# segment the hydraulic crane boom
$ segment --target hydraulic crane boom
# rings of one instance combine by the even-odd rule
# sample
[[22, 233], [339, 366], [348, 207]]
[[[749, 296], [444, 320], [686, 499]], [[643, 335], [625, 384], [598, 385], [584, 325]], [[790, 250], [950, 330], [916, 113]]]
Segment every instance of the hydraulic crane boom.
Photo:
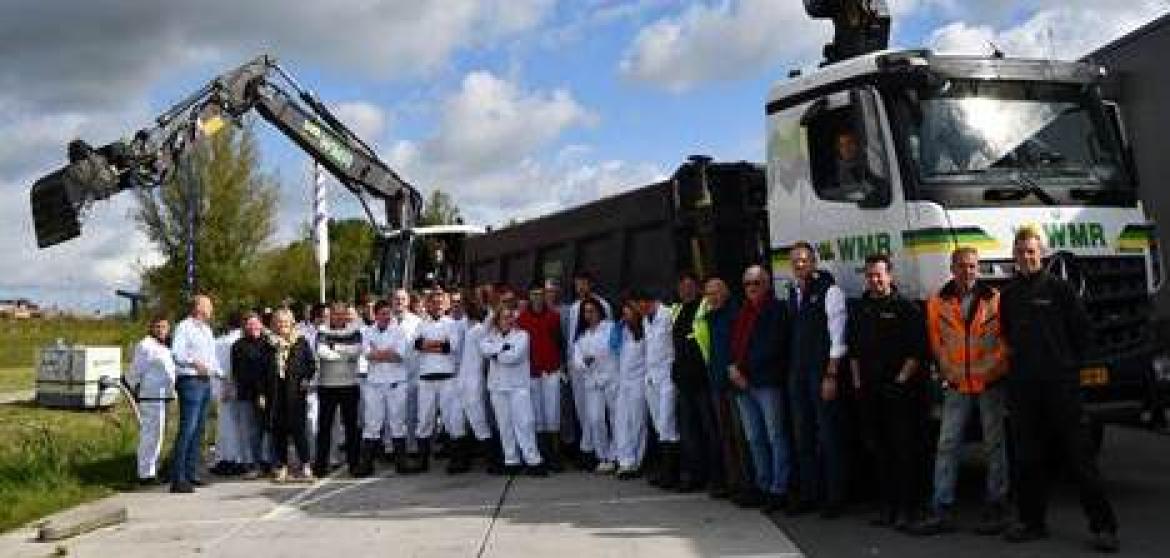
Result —
[[[69, 164], [37, 180], [30, 192], [38, 247], [48, 247], [79, 236], [82, 214], [92, 203], [128, 189], [158, 186], [170, 177], [183, 154], [200, 134], [213, 134], [224, 125], [224, 118], [236, 122], [253, 109], [290, 139], [360, 199], [371, 223], [378, 231], [410, 230], [422, 205], [420, 193], [378, 158], [373, 149], [341, 122], [313, 94], [299, 85], [271, 56], [263, 55], [219, 76], [157, 117], [154, 126], [139, 130], [129, 142], [119, 141], [95, 149], [79, 139], [69, 143]], [[384, 203], [385, 217], [380, 222], [371, 211], [367, 197]]]

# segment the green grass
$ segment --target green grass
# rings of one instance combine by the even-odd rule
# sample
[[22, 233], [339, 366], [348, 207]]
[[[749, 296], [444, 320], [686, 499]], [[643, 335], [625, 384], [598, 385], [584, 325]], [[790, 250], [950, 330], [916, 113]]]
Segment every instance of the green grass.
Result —
[[39, 408], [31, 403], [0, 405], [0, 486], [0, 533], [53, 512], [134, 486], [137, 427], [133, 414], [124, 403], [109, 411], [73, 411]]
[[35, 368], [40, 348], [54, 344], [58, 338], [70, 343], [93, 345], [120, 346], [123, 350], [123, 359], [128, 361], [133, 344], [147, 333], [145, 325], [134, 321], [110, 318], [104, 319], [49, 318], [20, 320], [10, 319], [0, 319], [0, 361], [0, 369], [26, 367]]
[[35, 388], [35, 378], [34, 369], [30, 366], [21, 366], [23, 367], [0, 368], [0, 394], [31, 390]]

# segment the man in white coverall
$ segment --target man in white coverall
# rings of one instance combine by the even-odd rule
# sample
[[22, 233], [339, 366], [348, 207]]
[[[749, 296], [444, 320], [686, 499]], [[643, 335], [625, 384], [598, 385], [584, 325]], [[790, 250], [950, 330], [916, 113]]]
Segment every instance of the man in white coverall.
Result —
[[174, 386], [176, 365], [168, 344], [169, 322], [165, 317], [157, 316], [152, 319], [149, 326], [149, 334], [136, 345], [132, 362], [126, 377], [126, 382], [137, 399], [140, 417], [140, 430], [137, 454], [137, 475], [140, 483], [145, 485], [158, 484], [157, 470], [162, 445], [167, 401], [174, 397]]
[[631, 298], [637, 301], [644, 318], [646, 357], [646, 388], [645, 393], [652, 424], [659, 443], [656, 459], [657, 472], [650, 477], [650, 482], [666, 489], [672, 489], [678, 484], [680, 452], [676, 407], [677, 393], [671, 375], [674, 353], [672, 330], [672, 315], [669, 308], [644, 292], [635, 291]]
[[362, 394], [363, 424], [362, 431], [363, 445], [359, 476], [367, 476], [373, 473], [373, 459], [382, 447], [382, 434], [384, 430], [390, 432], [394, 452], [396, 473], [403, 474], [409, 472], [406, 461], [406, 448], [407, 372], [404, 362], [408, 344], [406, 333], [394, 320], [390, 303], [386, 301], [378, 301], [374, 307], [374, 324], [367, 328], [363, 337], [364, 351], [368, 365], [367, 377], [361, 388]]
[[465, 445], [461, 439], [466, 433], [463, 409], [457, 375], [459, 364], [456, 358], [461, 340], [457, 323], [441, 313], [440, 304], [443, 292], [434, 289], [425, 298], [425, 312], [415, 332], [412, 346], [417, 355], [419, 383], [418, 388], [418, 425], [416, 434], [420, 459], [418, 469], [422, 471], [428, 471], [432, 437], [436, 429], [436, 415], [441, 413], [445, 429], [452, 439], [452, 472], [461, 472], [461, 459], [458, 455]]

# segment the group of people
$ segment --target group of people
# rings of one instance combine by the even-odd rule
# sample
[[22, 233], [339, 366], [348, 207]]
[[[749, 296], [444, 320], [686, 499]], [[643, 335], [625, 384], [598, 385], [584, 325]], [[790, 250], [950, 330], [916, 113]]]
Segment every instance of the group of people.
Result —
[[[570, 465], [625, 480], [641, 476], [666, 490], [697, 491], [766, 511], [838, 517], [861, 485], [875, 487], [879, 511], [872, 524], [929, 536], [955, 530], [955, 484], [965, 425], [978, 408], [987, 468], [985, 512], [975, 531], [1022, 543], [1047, 536], [1045, 517], [1054, 448], [1078, 482], [1095, 549], [1117, 551], [1117, 522], [1082, 430], [1077, 370], [1091, 330], [1082, 304], [1068, 284], [1043, 269], [1043, 239], [1025, 227], [1013, 242], [1017, 276], [1000, 291], [979, 279], [979, 254], [962, 246], [951, 255], [953, 278], [922, 306], [898, 294], [892, 260], [883, 253], [865, 259], [865, 293], [850, 303], [829, 273], [818, 269], [812, 245], [798, 242], [789, 252], [794, 277], [781, 287], [762, 266], [747, 267], [741, 278], [744, 296], [737, 301], [724, 278], [680, 275], [675, 305], [634, 287], [615, 306], [597, 293], [587, 272], [573, 276], [574, 301], [565, 303], [555, 280], [532, 284], [524, 297], [505, 284], [449, 293], [435, 287], [416, 299], [404, 289], [361, 310], [345, 304], [315, 307], [299, 326], [288, 309], [244, 316], [239, 330], [214, 338], [211, 299], [198, 296], [168, 344], [167, 321], [157, 318], [135, 352], [130, 383], [137, 391], [143, 421], [138, 475], [148, 482], [156, 477], [165, 409], [172, 381], [181, 411], [170, 474], [172, 492], [189, 492], [200, 483], [203, 418], [212, 399], [219, 403], [218, 467], [254, 478], [269, 469], [273, 481], [310, 480], [332, 472], [339, 428], [344, 465], [353, 476], [368, 476], [385, 456], [399, 475], [428, 471], [432, 455], [446, 457], [448, 474], [464, 473], [481, 460], [490, 472], [542, 476]], [[943, 387], [941, 426], [934, 455], [928, 437], [929, 384], [937, 379]], [[1010, 408], [1015, 452], [1009, 464], [1005, 418]], [[1009, 494], [1014, 495], [1016, 522], [1010, 522]]]

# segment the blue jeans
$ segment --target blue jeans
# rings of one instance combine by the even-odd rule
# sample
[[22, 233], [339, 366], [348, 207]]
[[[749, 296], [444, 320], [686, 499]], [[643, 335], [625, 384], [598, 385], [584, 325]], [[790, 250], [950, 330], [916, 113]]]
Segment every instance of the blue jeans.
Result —
[[210, 380], [191, 376], [178, 376], [176, 383], [176, 388], [179, 404], [179, 422], [177, 439], [174, 445], [172, 457], [172, 482], [177, 484], [190, 482], [199, 478], [202, 468], [201, 457], [204, 426], [211, 399]]
[[789, 373], [789, 395], [793, 409], [794, 430], [799, 467], [799, 492], [801, 500], [808, 502], [820, 502], [830, 505], [839, 505], [844, 501], [845, 491], [844, 458], [841, 438], [839, 400], [825, 401], [820, 397], [824, 363], [820, 363], [817, 368], [797, 367]]
[[781, 495], [786, 493], [789, 480], [789, 451], [785, 437], [784, 412], [784, 403], [780, 389], [776, 387], [750, 387], [745, 391], [737, 391], [736, 398], [742, 424], [754, 465], [756, 486], [762, 491], [770, 494]]
[[964, 394], [951, 389], [945, 393], [934, 473], [934, 492], [932, 504], [936, 510], [953, 505], [955, 501], [955, 488], [960, 450], [963, 440], [963, 430], [974, 408], [978, 404], [983, 436], [983, 449], [988, 467], [985, 498], [987, 503], [1004, 503], [1008, 487], [1007, 460], [1005, 446], [1005, 412], [1007, 395], [1004, 381], [989, 386], [982, 394]]

